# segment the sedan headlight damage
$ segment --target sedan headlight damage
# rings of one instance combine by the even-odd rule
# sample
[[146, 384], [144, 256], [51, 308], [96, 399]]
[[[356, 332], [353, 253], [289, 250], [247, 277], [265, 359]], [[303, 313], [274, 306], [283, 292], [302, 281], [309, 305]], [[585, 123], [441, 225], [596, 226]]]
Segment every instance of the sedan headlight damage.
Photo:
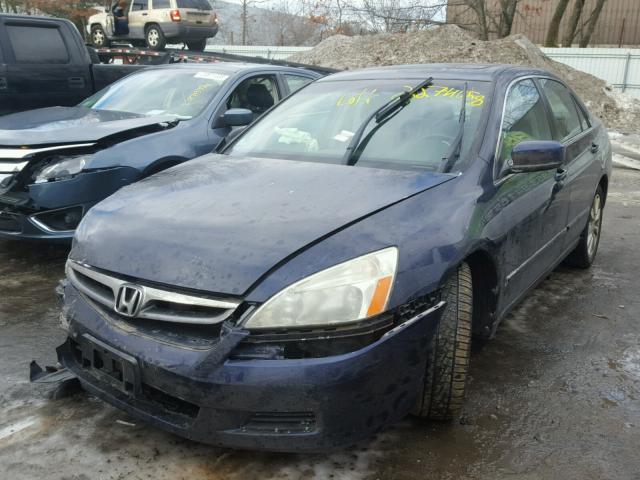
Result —
[[395, 278], [398, 255], [398, 248], [390, 247], [348, 261], [312, 275], [286, 288], [263, 304], [246, 322], [245, 327], [249, 329], [258, 329], [316, 327], [352, 323], [368, 318], [383, 312], [386, 308]]
[[41, 183], [51, 181], [68, 179], [80, 173], [84, 168], [91, 155], [77, 155], [79, 156], [65, 157], [59, 157], [55, 158], [35, 174], [35, 183]]

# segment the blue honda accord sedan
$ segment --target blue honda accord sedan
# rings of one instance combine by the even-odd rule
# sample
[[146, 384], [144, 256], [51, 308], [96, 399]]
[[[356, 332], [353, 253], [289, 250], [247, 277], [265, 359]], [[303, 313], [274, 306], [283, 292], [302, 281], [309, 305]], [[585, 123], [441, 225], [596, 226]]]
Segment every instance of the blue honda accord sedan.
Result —
[[455, 419], [463, 401], [472, 338], [490, 338], [508, 311], [563, 260], [579, 268], [589, 268], [597, 252], [611, 167], [611, 151], [605, 129], [562, 80], [543, 70], [509, 65], [426, 65], [388, 67], [339, 73], [310, 84], [274, 108], [236, 138], [219, 154], [204, 156], [129, 186], [93, 208], [80, 223], [68, 261], [62, 318], [69, 337], [58, 349], [59, 360], [93, 394], [145, 421], [194, 440], [231, 447], [283, 451], [322, 451], [354, 444], [410, 413], [430, 419]]
[[251, 122], [288, 94], [319, 77], [318, 73], [300, 68], [234, 63], [178, 64], [145, 69], [112, 84], [75, 107], [53, 107], [0, 117], [0, 237], [70, 243], [77, 225], [85, 213], [96, 203], [124, 186], [175, 165], [210, 152], [236, 127]]

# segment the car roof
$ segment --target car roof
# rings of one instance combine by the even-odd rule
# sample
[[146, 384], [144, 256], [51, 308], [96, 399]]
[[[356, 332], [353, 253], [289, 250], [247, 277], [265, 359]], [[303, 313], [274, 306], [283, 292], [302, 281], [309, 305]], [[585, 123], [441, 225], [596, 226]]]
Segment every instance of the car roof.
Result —
[[268, 64], [236, 62], [212, 62], [210, 63], [180, 63], [150, 66], [146, 69], [189, 69], [203, 71], [208, 71], [223, 72], [229, 74], [234, 74], [240, 72], [266, 71], [301, 72], [301, 71], [315, 75], [319, 75], [317, 73], [309, 70], [299, 68], [284, 66]]
[[418, 64], [385, 66], [346, 71], [333, 74], [320, 80], [322, 82], [341, 80], [390, 79], [399, 79], [414, 78], [425, 79], [431, 76], [442, 78], [485, 81], [494, 81], [501, 77], [514, 78], [531, 75], [547, 76], [557, 78], [556, 76], [544, 69], [524, 65], [498, 64], [455, 64], [436, 63], [432, 64]]

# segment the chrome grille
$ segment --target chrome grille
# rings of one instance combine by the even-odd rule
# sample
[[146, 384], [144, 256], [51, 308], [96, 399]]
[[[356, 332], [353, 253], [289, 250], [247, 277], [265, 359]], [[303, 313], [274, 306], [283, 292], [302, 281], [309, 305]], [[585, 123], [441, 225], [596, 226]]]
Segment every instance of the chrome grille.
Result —
[[118, 309], [117, 303], [127, 290], [133, 288], [140, 293], [136, 306], [125, 311], [135, 311], [134, 315], [124, 315], [133, 318], [138, 318], [168, 322], [205, 325], [220, 323], [229, 317], [241, 303], [239, 300], [217, 299], [160, 289], [140, 284], [133, 284], [129, 281], [100, 272], [89, 266], [68, 259], [66, 267], [67, 277], [72, 285], [83, 294], [99, 304], [116, 313], [123, 315], [122, 309]]

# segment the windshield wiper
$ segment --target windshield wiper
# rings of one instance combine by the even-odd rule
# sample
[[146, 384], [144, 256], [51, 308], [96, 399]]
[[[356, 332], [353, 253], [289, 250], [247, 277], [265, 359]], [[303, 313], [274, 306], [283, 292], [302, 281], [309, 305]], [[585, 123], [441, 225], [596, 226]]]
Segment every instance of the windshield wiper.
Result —
[[468, 87], [468, 82], [465, 82], [462, 98], [462, 104], [459, 116], [459, 124], [458, 131], [445, 157], [443, 157], [440, 172], [447, 173], [451, 169], [459, 157], [461, 152], [462, 142], [464, 132], [466, 116], [466, 106]]
[[430, 77], [419, 84], [411, 90], [402, 94], [383, 105], [372, 113], [358, 129], [353, 136], [344, 154], [342, 163], [349, 165], [354, 165], [357, 161], [357, 157], [355, 153], [361, 141], [367, 126], [375, 118], [376, 124], [380, 125], [386, 120], [393, 116], [410, 103], [414, 95], [424, 89], [426, 89], [433, 84], [433, 78]]

